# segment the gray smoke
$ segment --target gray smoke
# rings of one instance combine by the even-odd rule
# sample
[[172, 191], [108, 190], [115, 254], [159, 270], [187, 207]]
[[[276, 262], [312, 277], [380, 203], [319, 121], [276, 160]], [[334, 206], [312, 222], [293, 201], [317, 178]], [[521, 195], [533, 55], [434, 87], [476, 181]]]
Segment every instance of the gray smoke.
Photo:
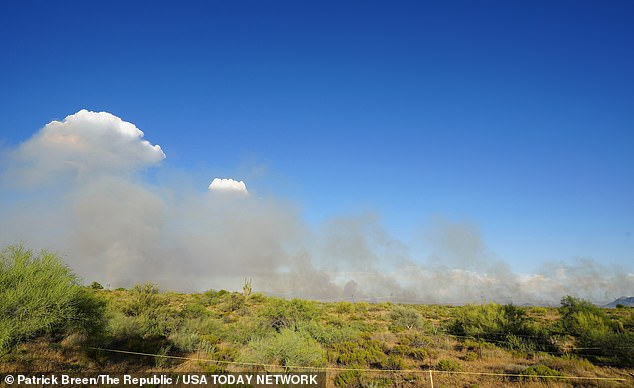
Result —
[[549, 263], [532, 275], [513, 274], [505, 263], [489, 252], [480, 235], [477, 225], [438, 218], [431, 221], [422, 239], [431, 252], [427, 257], [413, 257], [407, 245], [391, 236], [381, 225], [379, 217], [371, 213], [334, 217], [315, 229], [308, 228], [295, 205], [281, 198], [258, 198], [244, 182], [231, 179], [218, 179], [204, 191], [180, 180], [157, 185], [143, 178], [147, 168], [160, 168], [165, 155], [159, 146], [150, 144], [139, 129], [113, 115], [82, 110], [60, 122], [52, 121], [26, 141], [2, 154], [0, 218], [0, 241], [2, 245], [23, 242], [31, 247], [55, 250], [87, 282], [95, 280], [116, 287], [147, 281], [158, 283], [161, 287], [182, 291], [201, 291], [212, 288], [239, 289], [244, 277], [252, 277], [255, 290], [288, 297], [433, 303], [499, 302], [554, 304], [564, 295], [571, 294], [595, 301], [607, 301], [633, 292], [634, 275], [619, 268], [604, 266], [586, 258], [579, 258], [573, 264]]

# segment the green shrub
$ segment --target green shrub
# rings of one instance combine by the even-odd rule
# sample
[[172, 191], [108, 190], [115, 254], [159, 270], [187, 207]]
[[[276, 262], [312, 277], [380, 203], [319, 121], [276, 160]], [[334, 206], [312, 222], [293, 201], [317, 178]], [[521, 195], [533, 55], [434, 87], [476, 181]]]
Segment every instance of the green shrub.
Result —
[[523, 341], [528, 338], [532, 338], [536, 345], [547, 342], [546, 339], [536, 335], [532, 320], [527, 316], [525, 310], [517, 306], [509, 305], [487, 304], [489, 305], [468, 305], [457, 309], [453, 321], [450, 325], [449, 330], [454, 335], [474, 337], [492, 341], [506, 341], [510, 338], [519, 345], [518, 341]]
[[221, 333], [223, 329], [221, 325], [216, 319], [193, 318], [187, 319], [175, 330], [169, 334], [168, 339], [176, 349], [181, 352], [190, 353], [199, 350], [206, 350], [219, 342]]
[[137, 324], [141, 329], [141, 336], [145, 338], [151, 336], [160, 336], [164, 337], [176, 329], [178, 322], [177, 313], [169, 310], [167, 301], [160, 296], [158, 287], [150, 283], [135, 285], [129, 292], [130, 298], [125, 304], [122, 311], [129, 317], [133, 317]]
[[383, 388], [397, 386], [391, 379], [383, 377], [378, 377], [364, 376], [360, 371], [344, 371], [336, 376], [334, 380], [335, 387], [348, 388]]
[[382, 369], [391, 370], [402, 370], [404, 367], [404, 362], [402, 357], [398, 355], [394, 354], [390, 354], [385, 361], [382, 366]]
[[584, 356], [595, 360], [604, 363], [628, 367], [634, 366], [634, 353], [632, 349], [634, 345], [634, 334], [625, 332], [628, 326], [628, 322], [613, 321], [602, 309], [587, 301], [569, 296], [562, 298], [560, 310], [561, 317], [559, 323], [561, 332], [575, 337], [579, 347], [589, 349], [583, 350]]
[[564, 374], [547, 366], [543, 365], [536, 365], [527, 368], [520, 372], [521, 375], [526, 376], [530, 380], [538, 379], [547, 380], [552, 380], [552, 377], [564, 376]]
[[315, 319], [318, 315], [318, 310], [315, 302], [297, 299], [294, 299], [290, 301], [282, 299], [271, 299], [269, 303], [265, 307], [260, 314], [264, 319], [267, 325], [279, 332], [283, 329], [289, 329], [298, 330], [298, 325], [303, 321], [310, 321]]
[[226, 313], [238, 311], [244, 308], [246, 304], [246, 300], [244, 295], [236, 293], [230, 293], [226, 299], [225, 297], [224, 303], [222, 307], [222, 311]]
[[115, 339], [122, 340], [132, 338], [141, 338], [143, 335], [143, 326], [139, 319], [135, 317], [128, 316], [120, 312], [111, 312], [107, 320], [107, 333]]
[[448, 359], [440, 359], [436, 365], [436, 369], [440, 370], [441, 371], [456, 372], [461, 370], [460, 364], [454, 360]]
[[268, 326], [269, 322], [259, 316], [258, 318], [254, 319], [243, 320], [236, 324], [229, 326], [224, 325], [226, 339], [232, 342], [245, 345], [254, 340], [255, 340], [271, 336], [276, 332], [272, 327]]
[[185, 318], [199, 318], [208, 317], [212, 315], [212, 314], [204, 305], [199, 302], [187, 304], [181, 312], [181, 316]]
[[155, 358], [155, 363], [156, 367], [161, 368], [167, 367], [171, 365], [172, 359], [164, 356], [168, 356], [171, 349], [171, 346], [167, 345], [168, 346], [163, 346], [158, 350], [157, 355]]
[[634, 311], [630, 313], [629, 316], [625, 317], [623, 321], [623, 325], [624, 329], [630, 332], [634, 332]]
[[219, 342], [219, 338], [211, 335], [200, 336], [200, 340], [197, 346], [197, 350], [213, 357], [216, 352], [217, 354]]
[[575, 312], [567, 316], [563, 321], [566, 332], [576, 337], [584, 337], [592, 335], [605, 335], [613, 331], [611, 323], [608, 318], [592, 312], [584, 311], [578, 311], [580, 312]]
[[322, 345], [330, 345], [337, 343], [353, 340], [359, 336], [361, 332], [356, 328], [349, 326], [340, 327], [329, 325], [323, 325], [313, 321], [303, 321], [297, 324], [298, 331], [307, 333], [309, 335]]
[[252, 340], [243, 350], [240, 356], [240, 361], [250, 363], [273, 364], [278, 364], [284, 366], [311, 366], [315, 367], [324, 365], [326, 361], [326, 353], [316, 341], [310, 337], [289, 329], [282, 329], [280, 332], [265, 338]]
[[138, 284], [133, 287], [129, 293], [130, 297], [124, 308], [125, 313], [130, 316], [139, 316], [150, 313], [153, 310], [160, 309], [165, 305], [159, 297], [159, 290], [157, 286], [151, 283], [146, 283], [144, 284]]
[[89, 286], [89, 288], [94, 289], [100, 290], [104, 288], [101, 284], [95, 281], [93, 281]]
[[355, 308], [355, 311], [359, 313], [363, 313], [367, 312], [370, 308], [370, 304], [367, 302], [361, 301], [363, 302], [357, 302], [354, 304]]
[[185, 327], [180, 327], [178, 330], [172, 333], [168, 336], [168, 340], [172, 343], [176, 350], [186, 353], [191, 353], [198, 349], [198, 347], [201, 341], [201, 337], [199, 333], [195, 331], [190, 330]]
[[561, 318], [560, 323], [563, 333], [579, 337], [583, 337], [591, 335], [601, 335], [614, 331], [614, 324], [603, 310], [588, 301], [570, 296], [567, 296], [561, 299], [561, 306], [559, 310]]
[[586, 348], [590, 348], [592, 355], [588, 356], [588, 350], [585, 351], [586, 357], [596, 358], [602, 362], [624, 367], [634, 367], [634, 333], [595, 333], [583, 337], [580, 342], [581, 347]]
[[401, 344], [406, 345], [417, 348], [424, 347], [428, 347], [432, 344], [429, 338], [419, 333], [408, 333], [400, 336], [400, 340]]
[[342, 301], [338, 302], [336, 302], [334, 308], [336, 313], [341, 314], [348, 314], [354, 311], [355, 310], [354, 305], [353, 303]]
[[88, 290], [81, 286], [77, 278], [58, 256], [46, 251], [36, 254], [20, 245], [8, 246], [0, 252], [0, 354], [9, 352], [18, 343], [43, 334], [62, 334], [77, 331], [82, 331], [94, 334], [101, 331], [103, 327], [103, 316], [105, 303], [91, 294]]
[[485, 349], [489, 349], [494, 347], [494, 345], [489, 343], [482, 339], [475, 340], [471, 339], [466, 339], [462, 342], [462, 346], [468, 350], [479, 351], [481, 351]]
[[348, 370], [350, 371], [345, 371], [337, 375], [334, 381], [335, 385], [342, 388], [351, 388], [362, 387], [363, 385], [361, 378], [363, 377], [360, 371], [352, 370]]
[[264, 303], [267, 299], [267, 297], [261, 293], [255, 293], [250, 296], [249, 301], [251, 305], [255, 304], [259, 304]]
[[526, 353], [526, 354], [535, 352], [536, 348], [535, 343], [530, 340], [530, 338], [526, 338], [517, 336], [511, 334], [506, 336], [506, 339], [504, 344], [507, 349], [521, 353]]
[[413, 307], [399, 306], [394, 306], [394, 307], [390, 313], [390, 318], [392, 322], [390, 326], [390, 329], [395, 332], [399, 332], [405, 330], [409, 330], [413, 329], [418, 330], [430, 327], [423, 319], [419, 312], [417, 312]]
[[427, 358], [429, 354], [426, 349], [422, 348], [413, 347], [403, 344], [399, 344], [394, 347], [391, 351], [391, 353], [397, 354], [409, 357], [419, 361], [423, 361]]
[[210, 373], [214, 374], [219, 373], [228, 373], [227, 366], [228, 366], [227, 362], [234, 362], [237, 358], [237, 353], [235, 348], [229, 345], [212, 344], [203, 338], [199, 350], [204, 353], [204, 357], [213, 360], [222, 361], [217, 363], [211, 361], [198, 363], [206, 373]]
[[530, 310], [533, 314], [541, 316], [545, 316], [548, 312], [548, 311], [549, 310], [544, 307], [536, 306], [534, 306], [530, 308]]
[[479, 357], [478, 353], [471, 351], [469, 351], [461, 358], [465, 361], [474, 361], [478, 359], [479, 359]]
[[336, 363], [348, 366], [357, 367], [364, 367], [368, 366], [377, 367], [381, 367], [386, 361], [386, 355], [383, 350], [382, 344], [376, 340], [369, 339], [369, 337], [364, 336], [354, 341], [348, 341], [334, 344], [332, 348], [334, 352], [333, 356]]
[[201, 302], [205, 305], [208, 306], [217, 304], [224, 300], [225, 296], [230, 295], [229, 291], [223, 290], [218, 290], [220, 291], [213, 290], [209, 290], [202, 294]]
[[451, 327], [453, 334], [462, 335], [492, 339], [499, 339], [508, 334], [529, 334], [531, 330], [529, 324], [530, 320], [522, 308], [511, 305], [501, 305], [493, 303], [486, 305], [468, 305], [458, 309], [452, 327]]

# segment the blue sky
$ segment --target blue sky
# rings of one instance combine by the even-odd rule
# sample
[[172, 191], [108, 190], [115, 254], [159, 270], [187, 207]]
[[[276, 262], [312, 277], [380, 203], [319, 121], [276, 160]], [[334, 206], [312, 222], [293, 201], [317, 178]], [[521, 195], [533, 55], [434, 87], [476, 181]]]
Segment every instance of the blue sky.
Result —
[[308, 224], [317, 224], [332, 216], [370, 211], [378, 214], [389, 233], [425, 254], [424, 230], [434, 216], [477, 224], [488, 249], [518, 272], [528, 272], [545, 260], [567, 261], [579, 255], [632, 270], [634, 259], [634, 70], [634, 2], [622, 1], [287, 2], [52, 2], [4, 1], [0, 7], [0, 140], [9, 148], [25, 140], [53, 119], [59, 120], [82, 109], [106, 111], [135, 124], [153, 144], [160, 144], [167, 156], [162, 166], [188, 171], [203, 191], [214, 176], [244, 179], [252, 193], [285, 197], [297, 204]]

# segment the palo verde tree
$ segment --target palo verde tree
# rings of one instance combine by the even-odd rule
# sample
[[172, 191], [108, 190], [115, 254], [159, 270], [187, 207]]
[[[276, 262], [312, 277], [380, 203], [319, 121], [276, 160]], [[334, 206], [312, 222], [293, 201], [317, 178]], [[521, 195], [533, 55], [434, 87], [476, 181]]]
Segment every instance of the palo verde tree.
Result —
[[61, 260], [57, 255], [44, 251], [36, 253], [20, 245], [12, 245], [0, 251], [0, 354], [10, 352], [16, 344], [43, 335], [57, 335], [80, 331], [92, 334], [101, 329], [103, 322], [104, 303], [95, 297], [85, 288], [81, 286], [77, 277]]
[[570, 296], [565, 296], [561, 301], [559, 326], [562, 332], [574, 336], [579, 346], [585, 350], [584, 355], [589, 358], [598, 360], [599, 362], [628, 367], [634, 367], [634, 333], [626, 331], [623, 325], [612, 319], [600, 308], [588, 301]]

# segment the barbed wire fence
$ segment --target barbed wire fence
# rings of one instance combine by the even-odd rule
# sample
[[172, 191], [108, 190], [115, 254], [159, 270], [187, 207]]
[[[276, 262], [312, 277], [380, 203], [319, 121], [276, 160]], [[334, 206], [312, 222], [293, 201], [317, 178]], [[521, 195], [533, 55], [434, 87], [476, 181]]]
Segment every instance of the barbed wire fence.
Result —
[[527, 375], [515, 373], [482, 372], [470, 371], [447, 371], [432, 369], [384, 369], [362, 368], [340, 367], [321, 367], [294, 365], [281, 365], [232, 361], [210, 359], [168, 355], [95, 347], [89, 347], [89, 349], [113, 353], [169, 359], [175, 359], [185, 361], [194, 361], [198, 362], [240, 366], [247, 368], [260, 368], [267, 369], [274, 372], [276, 369], [282, 372], [288, 372], [294, 370], [309, 372], [322, 372], [339, 373], [349, 371], [364, 373], [379, 374], [403, 374], [418, 375], [422, 376], [429, 381], [429, 385], [434, 388], [434, 376], [451, 375], [466, 375], [484, 377], [511, 378], [516, 379], [518, 383], [534, 379], [555, 380], [573, 382], [573, 381], [584, 382], [611, 382], [621, 384], [624, 386], [631, 386], [634, 380], [630, 378], [614, 377], [592, 376], [578, 376], [564, 375], [560, 376], [546, 375]]

